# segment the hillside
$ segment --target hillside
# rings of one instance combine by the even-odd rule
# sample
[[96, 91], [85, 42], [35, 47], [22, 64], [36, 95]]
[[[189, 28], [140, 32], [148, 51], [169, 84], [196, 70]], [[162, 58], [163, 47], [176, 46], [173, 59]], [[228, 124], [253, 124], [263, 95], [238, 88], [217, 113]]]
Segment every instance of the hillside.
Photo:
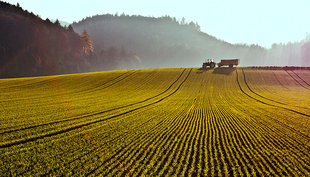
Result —
[[310, 171], [310, 118], [309, 102], [310, 92], [310, 68], [217, 68], [213, 69], [187, 68], [176, 68], [174, 69], [151, 69], [131, 70], [39, 77], [0, 80], [0, 122], [0, 173], [4, 176], [61, 176], [65, 175], [76, 176], [160, 176], [164, 174], [172, 176], [307, 176]]
[[278, 43], [274, 43], [270, 49], [264, 48], [255, 44], [231, 44], [216, 38], [200, 30], [199, 24], [193, 22], [179, 21], [167, 15], [159, 18], [139, 16], [135, 15], [131, 16], [123, 14], [121, 15], [97, 15], [92, 17], [88, 17], [82, 20], [77, 23], [73, 23], [74, 30], [80, 34], [85, 28], [92, 37], [96, 51], [100, 52], [103, 48], [111, 45], [120, 47], [124, 45], [137, 54], [140, 58], [144, 68], [163, 67], [196, 67], [201, 65], [202, 61], [208, 58], [214, 58], [218, 63], [221, 58], [241, 58], [240, 66], [310, 66], [310, 36], [298, 42]]
[[25, 10], [18, 6], [13, 5], [0, 1], [0, 65], [0, 78], [48, 75], [82, 72], [90, 71], [89, 66], [85, 60], [80, 57], [83, 44], [79, 35], [69, 28], [65, 28], [56, 23], [52, 23], [49, 19], [43, 20], [38, 16]]
[[84, 19], [77, 23], [72, 24], [74, 30], [80, 34], [85, 28], [92, 38], [94, 46], [99, 53], [102, 48], [102, 43], [106, 47], [111, 45], [120, 47], [123, 45], [137, 54], [140, 58], [144, 68], [160, 67], [195, 67], [200, 66], [202, 62], [207, 58], [213, 58], [218, 61], [222, 58], [242, 58], [242, 65], [262, 65], [265, 61], [267, 50], [257, 45], [234, 45], [218, 39], [201, 31], [198, 23], [194, 23], [180, 22], [175, 19], [168, 16], [164, 16], [160, 18], [137, 16], [130, 16], [123, 14], [119, 16], [107, 14], [105, 15], [98, 15]]

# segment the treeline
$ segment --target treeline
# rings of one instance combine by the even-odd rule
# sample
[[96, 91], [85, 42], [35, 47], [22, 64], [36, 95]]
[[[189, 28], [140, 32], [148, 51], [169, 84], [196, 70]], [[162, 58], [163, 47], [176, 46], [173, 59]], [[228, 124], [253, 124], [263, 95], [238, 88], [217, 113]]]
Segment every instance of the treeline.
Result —
[[295, 43], [288, 42], [287, 44], [279, 43], [280, 44], [274, 43], [268, 51], [268, 54], [265, 65], [284, 66], [310, 66], [310, 40], [309, 36], [303, 40], [299, 42], [293, 42]]
[[303, 66], [310, 66], [310, 43], [309, 36], [308, 36], [306, 42], [302, 45], [300, 50], [301, 52], [302, 67]]
[[[139, 67], [139, 59], [135, 54], [124, 47], [120, 49], [116, 47], [102, 48], [97, 53], [92, 48], [92, 41], [86, 30], [85, 31], [88, 36], [80, 35], [74, 31], [71, 25], [68, 27], [62, 27], [57, 19], [53, 24], [49, 19], [43, 20], [37, 15], [22, 9], [18, 3], [16, 6], [0, 1], [0, 74], [0, 78], [50, 75], [84, 72], [118, 69], [123, 69], [129, 67]], [[126, 67], [121, 66], [126, 65]]]
[[310, 70], [310, 67], [306, 67], [294, 66], [254, 66], [250, 67], [247, 68], [249, 68], [259, 70]]

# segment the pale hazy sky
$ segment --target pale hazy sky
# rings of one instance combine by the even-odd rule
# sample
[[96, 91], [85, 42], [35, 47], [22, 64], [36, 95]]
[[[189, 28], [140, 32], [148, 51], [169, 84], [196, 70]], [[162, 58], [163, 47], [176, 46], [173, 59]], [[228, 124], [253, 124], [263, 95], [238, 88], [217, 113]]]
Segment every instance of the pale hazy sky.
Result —
[[22, 8], [39, 15], [44, 19], [57, 19], [68, 22], [79, 21], [83, 18], [92, 16], [97, 14], [101, 15], [107, 13], [114, 14], [118, 11], [118, 14], [124, 13], [130, 15], [138, 15], [159, 17], [165, 15], [169, 15], [178, 19], [185, 18], [187, 22], [193, 21], [198, 23], [201, 27], [202, 31], [225, 41], [232, 43], [238, 43], [257, 44], [268, 48], [274, 43], [283, 43], [299, 41], [305, 38], [307, 33], [310, 33], [310, 0], [192, 0], [188, 1], [178, 0], [158, 0], [154, 1], [138, 0], [44, 0], [3, 0], [12, 4], [19, 3]]

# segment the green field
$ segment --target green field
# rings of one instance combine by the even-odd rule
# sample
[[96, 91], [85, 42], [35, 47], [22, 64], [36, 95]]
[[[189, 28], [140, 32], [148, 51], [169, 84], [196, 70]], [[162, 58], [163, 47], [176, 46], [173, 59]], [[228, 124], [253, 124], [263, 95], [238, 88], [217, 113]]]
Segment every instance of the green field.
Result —
[[9, 79], [0, 79], [0, 176], [141, 176], [284, 176], [310, 176], [310, 70], [260, 70], [248, 68], [219, 68], [202, 70], [198, 68], [177, 68], [173, 69], [152, 69], [117, 71], [29, 78]]

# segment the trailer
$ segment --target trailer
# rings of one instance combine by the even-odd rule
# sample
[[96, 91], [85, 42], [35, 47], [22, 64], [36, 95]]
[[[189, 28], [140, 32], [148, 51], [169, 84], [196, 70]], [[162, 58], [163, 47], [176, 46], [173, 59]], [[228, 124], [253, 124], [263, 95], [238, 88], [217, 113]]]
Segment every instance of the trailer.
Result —
[[220, 67], [223, 66], [227, 66], [231, 67], [236, 66], [240, 63], [240, 59], [222, 59], [220, 63], [217, 64], [219, 68]]

